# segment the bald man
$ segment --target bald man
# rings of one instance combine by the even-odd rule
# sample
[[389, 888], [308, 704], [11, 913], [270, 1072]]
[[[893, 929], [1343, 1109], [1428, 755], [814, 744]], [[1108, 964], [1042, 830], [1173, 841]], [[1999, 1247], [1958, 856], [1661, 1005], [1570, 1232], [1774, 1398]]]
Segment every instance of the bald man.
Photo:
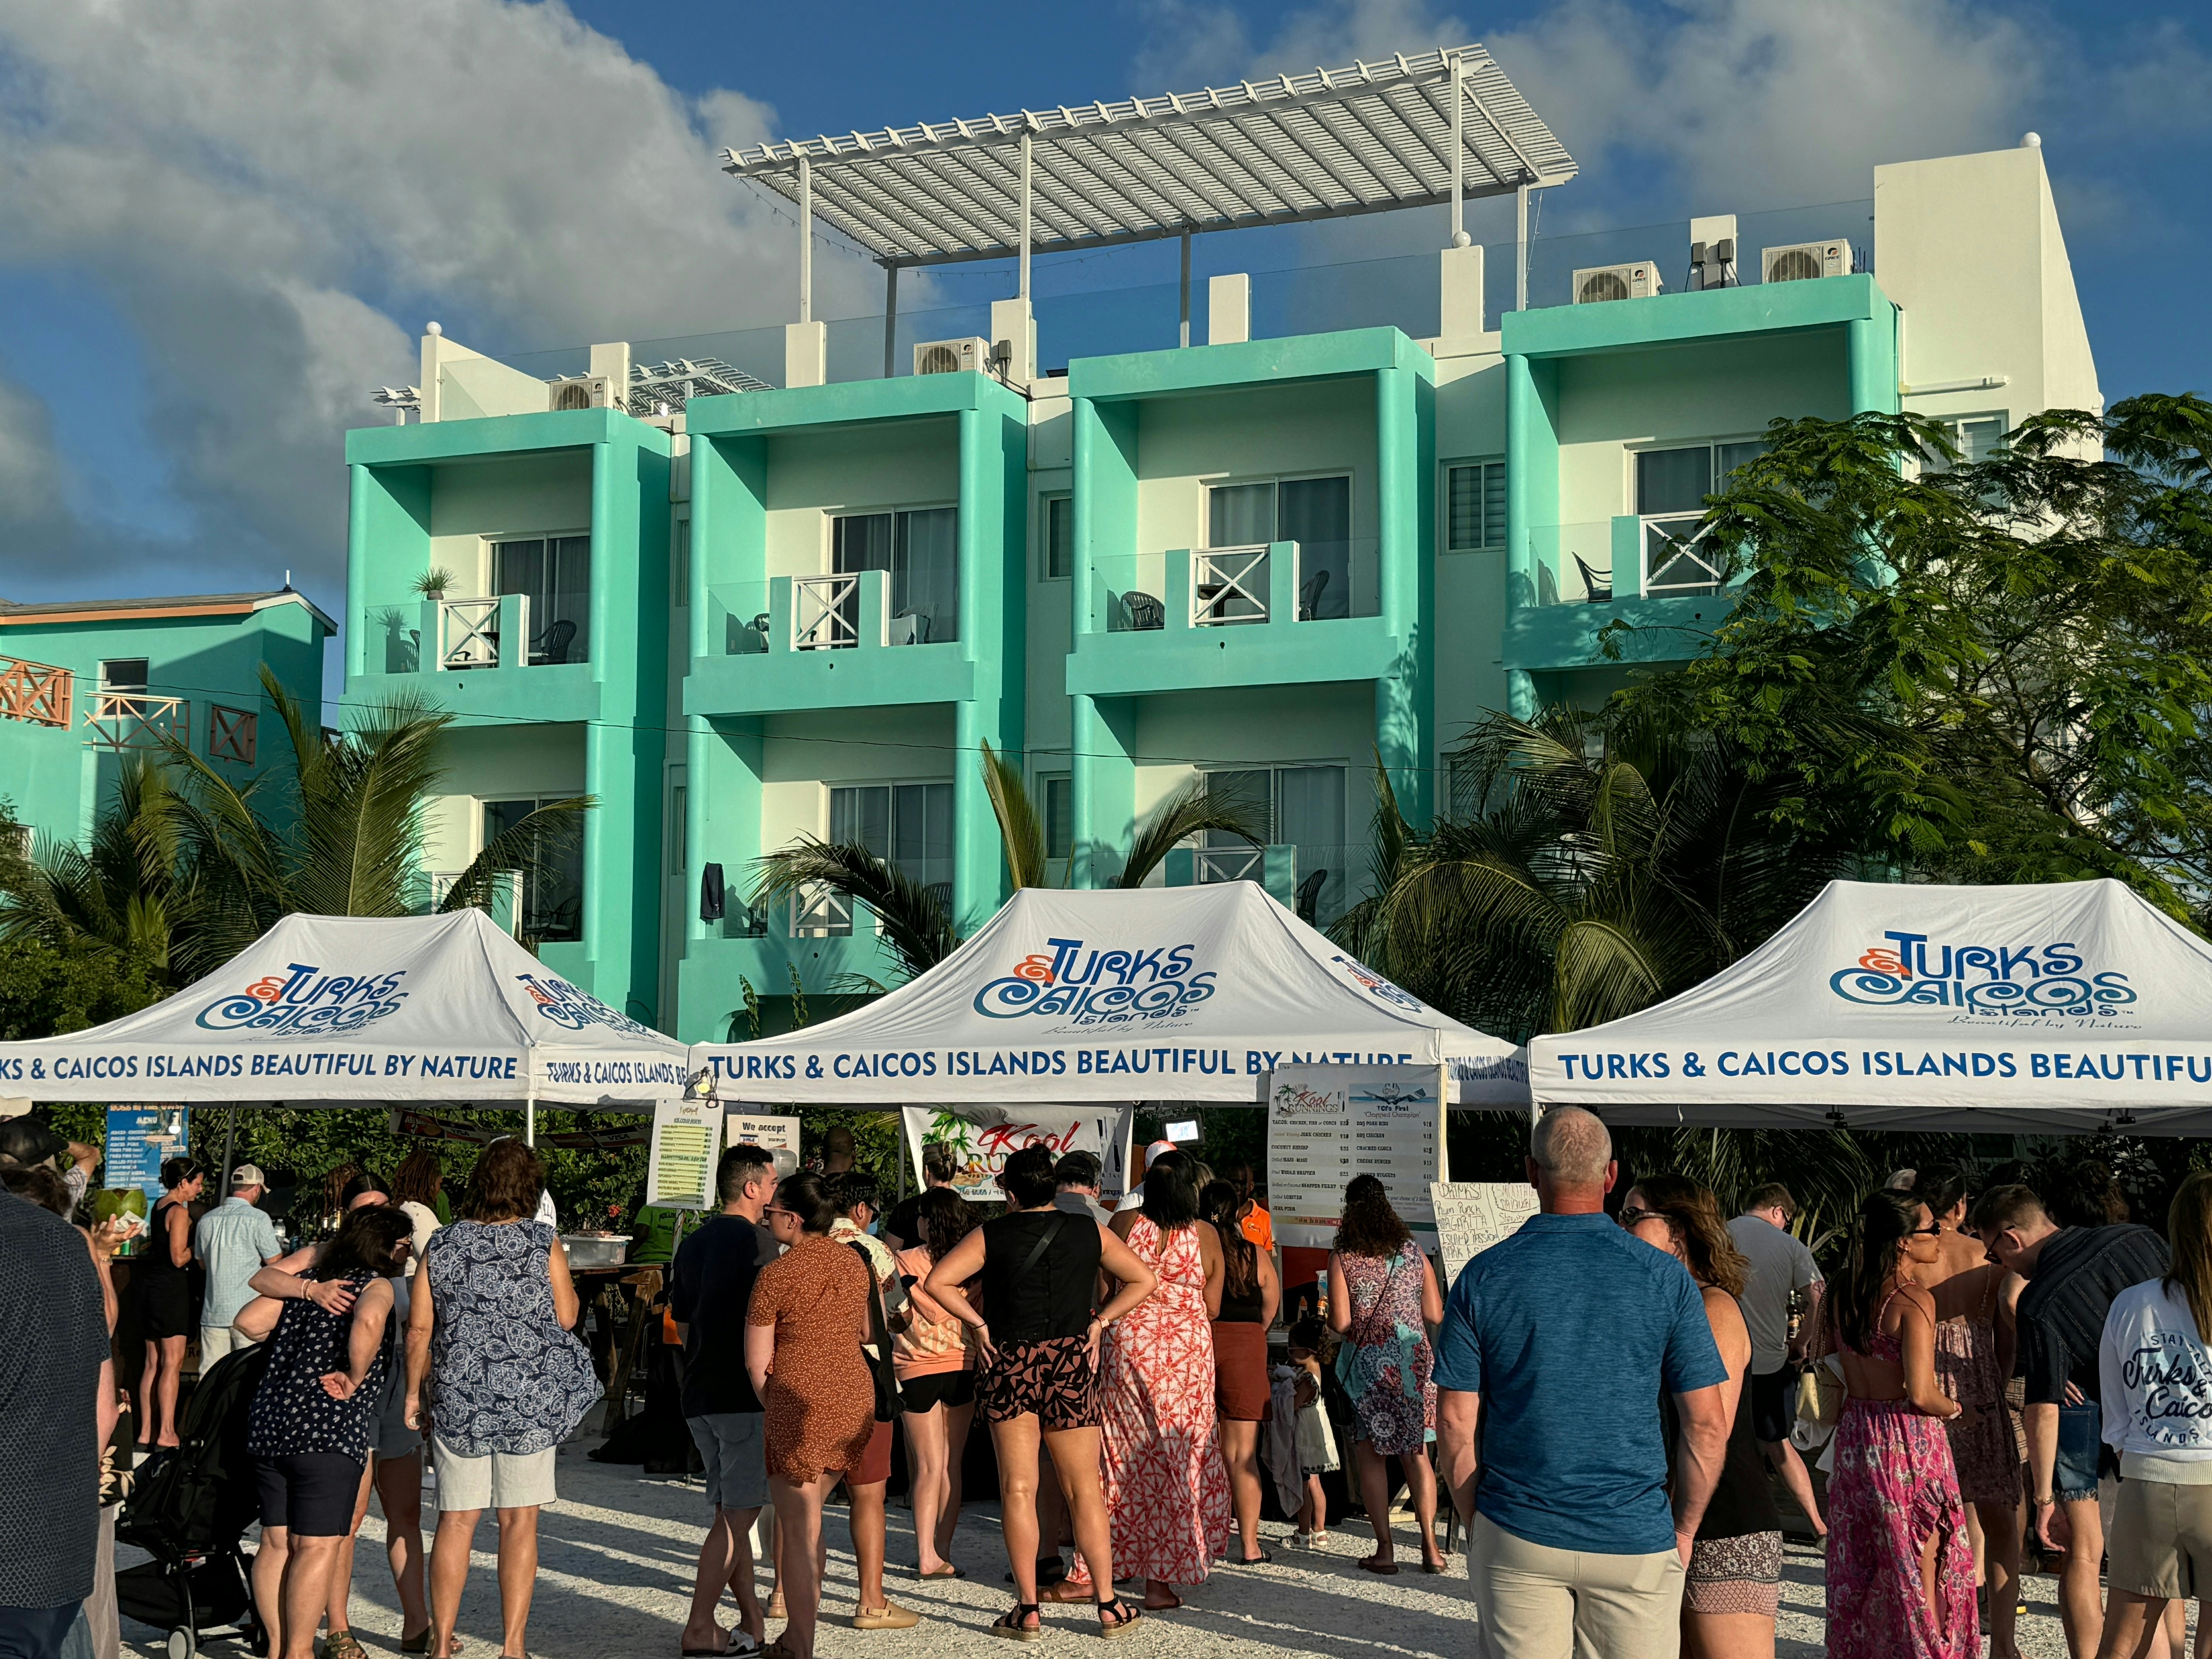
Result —
[[[1526, 1168], [1540, 1212], [1469, 1262], [1451, 1290], [1437, 1346], [1439, 1463], [1458, 1513], [1469, 1517], [1468, 1558], [1483, 1659], [1573, 1652], [1676, 1657], [1680, 1651], [1680, 1608], [1691, 1544], [1720, 1474], [1729, 1427], [1721, 1395], [1727, 1376], [1697, 1287], [1679, 1260], [1637, 1239], [1605, 1214], [1602, 1202], [1618, 1176], [1608, 1133], [1595, 1116], [1577, 1108], [1553, 1108], [1534, 1126]], [[1663, 1388], [1679, 1407], [1676, 1488], [1671, 1507], [1658, 1399]], [[1475, 1496], [1477, 1409], [1486, 1404], [1488, 1468]]]

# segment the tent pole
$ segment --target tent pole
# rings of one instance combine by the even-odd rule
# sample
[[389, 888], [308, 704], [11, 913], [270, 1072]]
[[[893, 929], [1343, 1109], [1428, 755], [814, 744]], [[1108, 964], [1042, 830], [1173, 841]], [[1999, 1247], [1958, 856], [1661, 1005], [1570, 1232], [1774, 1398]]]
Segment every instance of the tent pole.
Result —
[[228, 1109], [218, 1192], [226, 1199], [228, 1194], [230, 1176], [233, 1169], [235, 1133], [240, 1107], [234, 1102]]
[[526, 1145], [535, 1147], [535, 1100], [534, 1088], [526, 1097], [526, 1120], [525, 1136]]

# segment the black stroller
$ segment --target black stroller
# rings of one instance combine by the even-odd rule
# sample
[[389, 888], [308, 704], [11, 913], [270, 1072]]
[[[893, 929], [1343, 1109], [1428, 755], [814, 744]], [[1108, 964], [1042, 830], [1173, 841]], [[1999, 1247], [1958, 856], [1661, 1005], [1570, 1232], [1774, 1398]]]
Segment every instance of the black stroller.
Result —
[[202, 1376], [183, 1414], [179, 1447], [161, 1453], [142, 1468], [117, 1523], [117, 1539], [146, 1550], [153, 1560], [117, 1571], [118, 1605], [123, 1615], [167, 1631], [167, 1659], [195, 1659], [203, 1636], [219, 1633], [242, 1636], [258, 1653], [264, 1647], [240, 1546], [246, 1528], [258, 1517], [258, 1495], [252, 1462], [246, 1449], [248, 1408], [269, 1361], [265, 1346], [256, 1345], [225, 1357]]

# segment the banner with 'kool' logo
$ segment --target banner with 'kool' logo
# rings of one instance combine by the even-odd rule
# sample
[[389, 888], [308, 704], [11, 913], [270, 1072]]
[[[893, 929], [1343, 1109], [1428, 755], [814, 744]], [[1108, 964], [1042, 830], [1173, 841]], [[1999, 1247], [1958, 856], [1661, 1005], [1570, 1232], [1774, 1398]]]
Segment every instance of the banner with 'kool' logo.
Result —
[[1530, 1045], [1531, 1091], [1540, 1103], [1589, 1105], [1613, 1122], [1729, 1125], [1839, 1122], [1854, 1126], [2027, 1133], [2111, 1127], [2142, 1132], [2202, 1133], [2212, 1126], [2212, 946], [2117, 882], [2101, 880], [2041, 885], [1972, 887], [1835, 882], [1763, 946], [1707, 982], [1644, 1012], [1581, 1031], [1540, 1037]]
[[726, 1102], [859, 1105], [1188, 1101], [1261, 1105], [1276, 1067], [1303, 1064], [1450, 1066], [1456, 1102], [1524, 1105], [1528, 1097], [1522, 1051], [1442, 1015], [1353, 958], [1248, 881], [1194, 887], [1076, 891], [1024, 889], [936, 969], [854, 1013], [780, 1037], [694, 1048], [696, 1063], [714, 1066]]

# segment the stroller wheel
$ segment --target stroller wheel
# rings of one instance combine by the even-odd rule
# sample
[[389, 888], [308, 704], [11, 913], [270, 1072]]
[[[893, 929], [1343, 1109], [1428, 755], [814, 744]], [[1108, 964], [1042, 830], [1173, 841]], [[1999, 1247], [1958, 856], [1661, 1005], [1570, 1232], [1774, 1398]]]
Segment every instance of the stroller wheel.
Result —
[[193, 1632], [187, 1628], [179, 1627], [169, 1631], [166, 1644], [167, 1659], [195, 1659], [198, 1650]]

